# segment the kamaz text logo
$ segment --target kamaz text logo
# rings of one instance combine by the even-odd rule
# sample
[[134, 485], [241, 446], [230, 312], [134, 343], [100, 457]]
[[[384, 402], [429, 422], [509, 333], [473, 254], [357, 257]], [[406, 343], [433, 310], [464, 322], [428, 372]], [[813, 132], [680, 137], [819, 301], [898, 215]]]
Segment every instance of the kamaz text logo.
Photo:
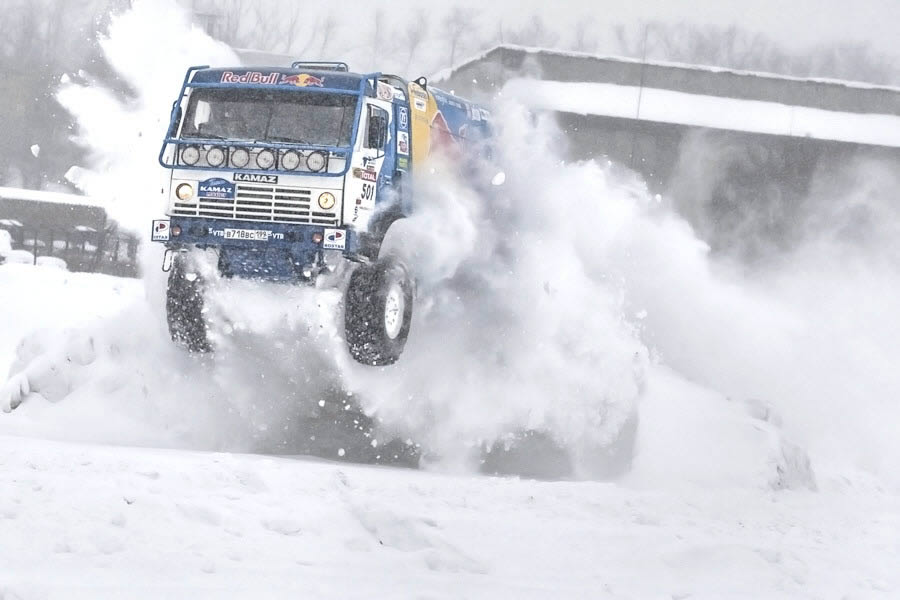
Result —
[[278, 184], [278, 176], [261, 174], [239, 173], [235, 173], [233, 179], [236, 182], [250, 182], [255, 183]]

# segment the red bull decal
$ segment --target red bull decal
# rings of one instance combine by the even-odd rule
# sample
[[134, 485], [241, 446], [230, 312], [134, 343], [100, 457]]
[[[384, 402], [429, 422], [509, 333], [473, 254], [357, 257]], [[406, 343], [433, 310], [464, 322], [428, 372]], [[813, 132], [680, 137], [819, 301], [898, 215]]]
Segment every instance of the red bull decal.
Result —
[[270, 73], [266, 74], [259, 72], [248, 72], [237, 74], [231, 71], [227, 71], [222, 74], [221, 83], [242, 84], [274, 85], [279, 83], [279, 77], [282, 76], [278, 73]]
[[324, 87], [324, 78], [322, 78], [308, 74], [298, 74], [296, 75], [282, 75], [279, 83], [282, 85], [293, 85], [299, 87]]

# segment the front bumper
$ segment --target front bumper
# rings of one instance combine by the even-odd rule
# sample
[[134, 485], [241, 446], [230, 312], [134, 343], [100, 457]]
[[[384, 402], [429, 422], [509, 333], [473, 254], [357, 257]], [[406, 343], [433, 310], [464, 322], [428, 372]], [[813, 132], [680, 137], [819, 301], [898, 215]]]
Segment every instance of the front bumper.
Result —
[[[314, 225], [243, 221], [186, 217], [172, 217], [168, 220], [154, 221], [152, 240], [164, 243], [168, 248], [174, 250], [192, 246], [201, 249], [219, 249], [219, 269], [223, 275], [278, 280], [307, 278], [309, 270], [322, 263], [322, 251], [341, 252], [344, 256], [353, 257], [358, 253], [359, 239], [355, 231]], [[235, 232], [252, 233], [253, 239], [241, 239], [233, 236]], [[161, 234], [164, 229], [168, 234]]]

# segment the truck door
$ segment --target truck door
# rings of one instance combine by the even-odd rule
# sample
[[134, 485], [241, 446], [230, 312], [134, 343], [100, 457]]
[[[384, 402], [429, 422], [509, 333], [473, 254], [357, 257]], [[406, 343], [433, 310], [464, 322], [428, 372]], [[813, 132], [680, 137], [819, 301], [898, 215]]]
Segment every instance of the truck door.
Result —
[[356, 145], [345, 185], [344, 224], [359, 231], [366, 231], [382, 191], [392, 184], [395, 156], [392, 131], [392, 108], [389, 102], [377, 100], [366, 100]]

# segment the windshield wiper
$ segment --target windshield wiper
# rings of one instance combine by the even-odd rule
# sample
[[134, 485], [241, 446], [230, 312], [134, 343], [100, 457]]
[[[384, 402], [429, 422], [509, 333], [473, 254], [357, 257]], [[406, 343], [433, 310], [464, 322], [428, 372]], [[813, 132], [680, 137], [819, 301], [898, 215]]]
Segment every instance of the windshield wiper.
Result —
[[212, 134], [203, 132], [197, 132], [192, 135], [183, 135], [182, 137], [185, 139], [205, 139], [226, 140], [227, 138], [216, 134]]
[[305, 140], [297, 138], [292, 138], [284, 136], [269, 136], [267, 141], [273, 141], [278, 142], [289, 143], [310, 144]]

